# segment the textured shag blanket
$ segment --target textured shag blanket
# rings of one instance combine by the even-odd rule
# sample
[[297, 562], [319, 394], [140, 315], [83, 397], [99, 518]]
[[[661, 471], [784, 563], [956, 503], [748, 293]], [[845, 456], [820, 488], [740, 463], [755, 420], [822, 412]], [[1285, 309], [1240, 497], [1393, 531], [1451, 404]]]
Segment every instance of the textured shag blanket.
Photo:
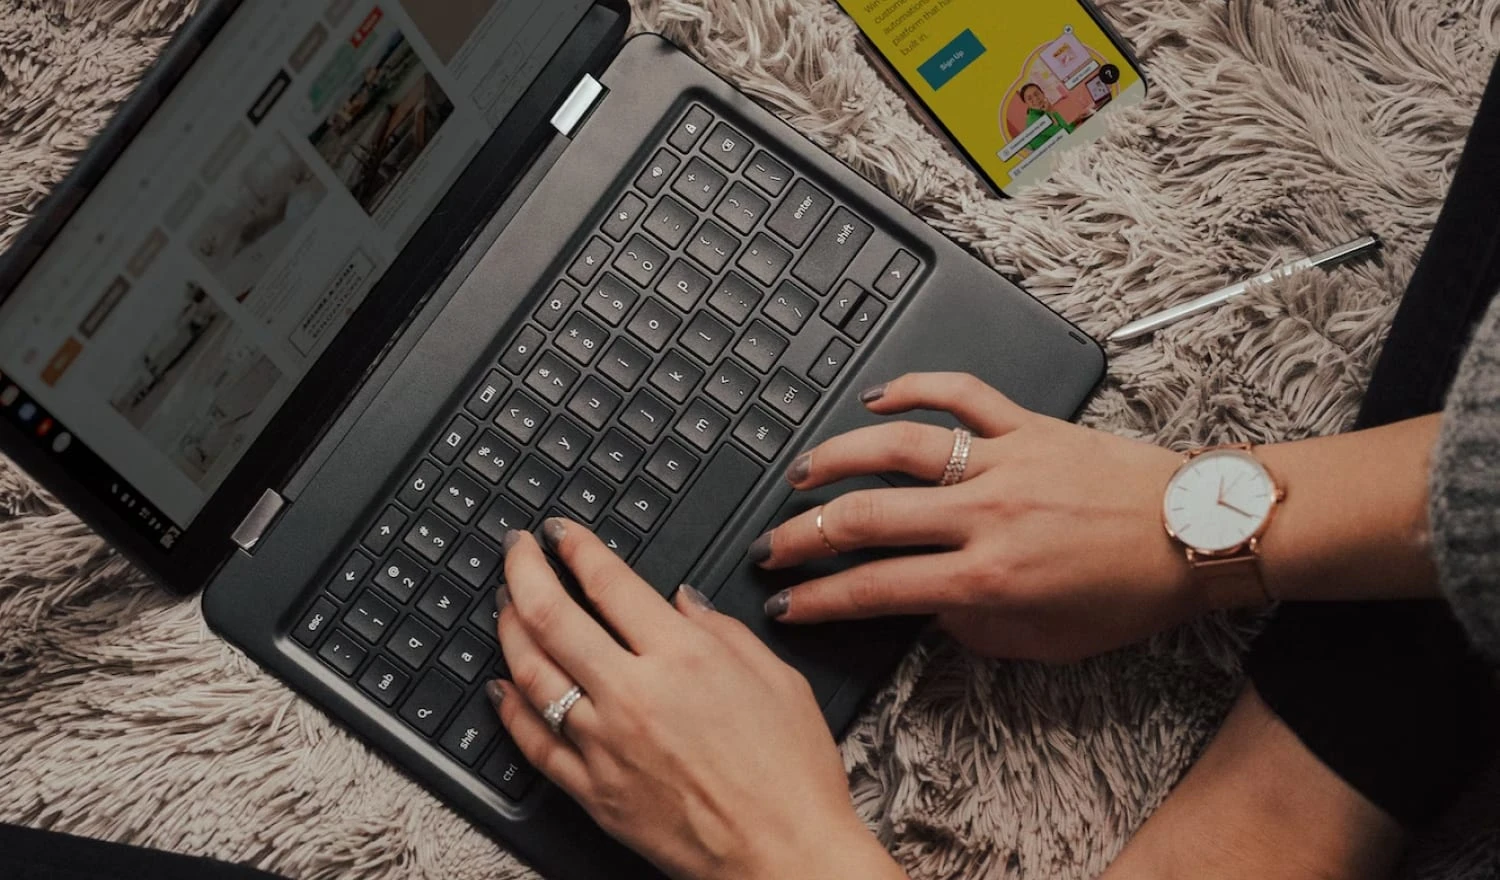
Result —
[[[1498, 0], [1113, 0], [1102, 7], [1139, 50], [1156, 83], [1147, 105], [1120, 117], [1111, 137], [1066, 161], [1049, 183], [1010, 203], [992, 199], [919, 125], [855, 50], [853, 28], [830, 0], [637, 0], [637, 26], [663, 32], [948, 234], [1097, 336], [1140, 315], [1374, 228], [1390, 243], [1384, 261], [1296, 277], [1139, 343], [1113, 349], [1109, 381], [1084, 415], [1087, 424], [1177, 447], [1221, 441], [1275, 441], [1337, 432], [1349, 425], [1396, 302], [1439, 208], [1500, 38]], [[156, 589], [11, 465], [0, 461], [0, 820], [246, 862], [296, 878], [516, 878], [527, 874], [496, 845], [204, 629], [196, 604]], [[918, 650], [848, 738], [843, 749], [859, 807], [915, 878], [1079, 878], [1097, 875], [1170, 789], [1214, 729], [1241, 682], [1239, 655], [1255, 621], [1213, 618], [1107, 657], [1068, 668], [977, 661], [937, 638]], [[49, 185], [58, 180], [194, 4], [169, 0], [5, 0], [0, 3], [0, 243], [12, 237]], [[1493, 877], [1497, 819], [1472, 809], [1447, 830], [1423, 838], [1408, 874], [1436, 877], [1457, 864]]]

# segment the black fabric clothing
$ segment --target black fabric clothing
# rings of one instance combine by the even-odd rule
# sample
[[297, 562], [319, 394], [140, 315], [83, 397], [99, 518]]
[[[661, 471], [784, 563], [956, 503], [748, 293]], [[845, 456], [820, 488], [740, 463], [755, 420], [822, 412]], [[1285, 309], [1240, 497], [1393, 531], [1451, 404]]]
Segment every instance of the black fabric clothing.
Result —
[[7, 880], [280, 880], [272, 875], [240, 866], [170, 854], [50, 832], [0, 825], [0, 878]]
[[[1500, 745], [1500, 704], [1493, 671], [1474, 649], [1446, 603], [1438, 601], [1284, 604], [1253, 646], [1247, 663], [1251, 679], [1264, 700], [1327, 766], [1406, 826], [1420, 826], [1448, 805]], [[1356, 428], [1366, 428], [1440, 412], [1472, 333], [1500, 289], [1500, 67], [1496, 65], [1443, 211], [1405, 295], [1375, 370]]]

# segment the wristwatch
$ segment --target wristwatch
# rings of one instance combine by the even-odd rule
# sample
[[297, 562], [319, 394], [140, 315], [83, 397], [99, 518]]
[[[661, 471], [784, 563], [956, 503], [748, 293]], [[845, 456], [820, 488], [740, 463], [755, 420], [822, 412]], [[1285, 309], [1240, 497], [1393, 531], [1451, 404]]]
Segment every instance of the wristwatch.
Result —
[[1163, 506], [1164, 525], [1170, 538], [1184, 549], [1195, 582], [1204, 590], [1231, 596], [1263, 595], [1268, 602], [1275, 600], [1266, 586], [1261, 567], [1261, 541], [1286, 493], [1248, 444], [1204, 448], [1189, 453], [1167, 485]]

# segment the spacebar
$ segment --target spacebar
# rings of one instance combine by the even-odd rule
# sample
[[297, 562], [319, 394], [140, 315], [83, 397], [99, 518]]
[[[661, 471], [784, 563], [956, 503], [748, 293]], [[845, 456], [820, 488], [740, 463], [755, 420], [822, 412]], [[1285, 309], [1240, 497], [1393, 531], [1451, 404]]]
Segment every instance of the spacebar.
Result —
[[670, 597], [765, 472], [760, 465], [734, 448], [727, 446], [721, 449], [674, 512], [670, 515], [635, 564], [634, 569], [644, 580], [664, 595]]

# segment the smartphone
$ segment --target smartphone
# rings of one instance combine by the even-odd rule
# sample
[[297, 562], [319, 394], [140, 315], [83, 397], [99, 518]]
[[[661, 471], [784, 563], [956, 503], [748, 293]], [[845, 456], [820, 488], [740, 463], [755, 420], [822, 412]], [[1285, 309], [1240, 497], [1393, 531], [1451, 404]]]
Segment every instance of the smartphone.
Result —
[[1108, 114], [1143, 101], [1150, 85], [1134, 54], [1093, 5], [1084, 0], [838, 0], [862, 31], [862, 49], [906, 99], [917, 116], [997, 193], [1008, 196], [1047, 177], [1059, 153], [1092, 142], [1105, 132]]

